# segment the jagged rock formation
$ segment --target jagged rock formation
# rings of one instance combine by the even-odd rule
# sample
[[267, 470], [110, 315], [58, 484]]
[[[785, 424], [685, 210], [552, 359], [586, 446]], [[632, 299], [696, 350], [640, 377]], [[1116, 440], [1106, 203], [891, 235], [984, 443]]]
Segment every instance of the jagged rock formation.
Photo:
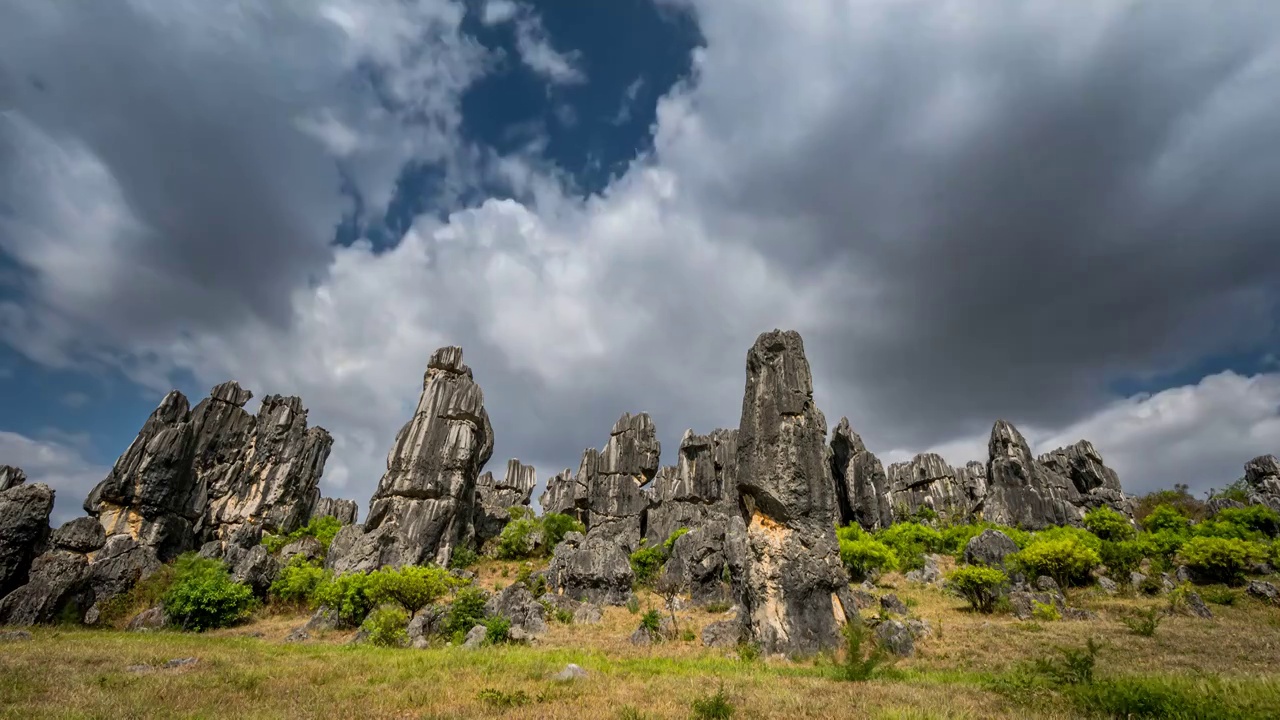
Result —
[[0, 465], [0, 492], [1, 492], [25, 483], [27, 478], [23, 470], [16, 467], [5, 465]]
[[654, 424], [647, 412], [633, 416], [626, 412], [615, 424], [605, 448], [597, 455], [589, 451], [584, 455], [583, 468], [587, 471], [586, 480], [588, 511], [586, 523], [589, 535], [610, 535], [631, 552], [639, 546], [643, 530], [643, 517], [650, 501], [645, 488], [655, 476], [659, 467], [660, 449]]
[[388, 456], [387, 470], [371, 500], [365, 526], [347, 526], [334, 541], [327, 561], [332, 569], [343, 572], [432, 562], [447, 565], [455, 546], [466, 541], [472, 527], [477, 477], [492, 455], [494, 436], [480, 388], [474, 381], [471, 369], [463, 363], [462, 348], [446, 347], [433, 352], [424, 377], [423, 391], [413, 417], [400, 431]]
[[321, 497], [316, 500], [309, 519], [324, 517], [334, 517], [343, 525], [355, 524], [357, 520], [359, 507], [356, 501], [352, 500]]
[[1266, 505], [1280, 512], [1280, 462], [1275, 455], [1263, 455], [1246, 462], [1244, 478], [1248, 487], [1250, 503]]
[[546, 572], [547, 586], [558, 594], [574, 599], [599, 604], [623, 605], [631, 595], [634, 576], [627, 551], [612, 537], [606, 534], [586, 535], [570, 531], [553, 550], [553, 556]]
[[677, 466], [661, 468], [653, 484], [652, 501], [647, 513], [645, 536], [650, 544], [661, 543], [680, 527], [695, 528], [712, 516], [725, 517], [737, 512], [737, 430], [718, 429], [707, 435], [697, 435], [688, 429], [681, 440]]
[[[577, 482], [579, 477], [585, 477], [585, 473], [581, 468], [578, 474], [567, 468], [561, 472], [551, 477], [539, 498], [539, 503], [544, 513], [555, 513], [569, 515], [580, 521], [585, 521], [587, 513], [587, 497], [585, 484]], [[587, 450], [588, 453], [599, 453], [594, 450]], [[588, 459], [584, 454], [583, 463]]]
[[20, 484], [26, 478], [19, 469], [6, 467], [9, 478], [19, 478], [10, 487], [0, 491], [0, 598], [4, 598], [15, 589], [27, 583], [29, 571], [34, 560], [44, 551], [50, 535], [49, 519], [54, 503], [55, 492], [44, 484]]
[[866, 448], [844, 418], [834, 431], [829, 454], [842, 524], [856, 522], [871, 531], [914, 517], [925, 507], [946, 521], [964, 521], [976, 517], [1035, 530], [1053, 524], [1077, 524], [1088, 509], [1105, 505], [1131, 516], [1130, 503], [1121, 490], [1118, 474], [1105, 465], [1098, 451], [1086, 440], [1034, 458], [1023, 436], [1007, 421], [996, 422], [990, 438], [988, 464], [970, 462], [963, 467], [951, 467], [936, 453], [919, 454], [909, 462], [892, 464], [886, 472], [878, 458]]
[[528, 506], [537, 480], [536, 469], [512, 458], [508, 463], [504, 478], [498, 482], [489, 471], [478, 477], [475, 494], [474, 535], [476, 547], [483, 547], [486, 542], [499, 536], [510, 519], [509, 508], [516, 506]]
[[762, 334], [748, 353], [746, 388], [738, 437], [738, 486], [746, 529], [744, 567], [736, 582], [745, 637], [759, 644], [766, 653], [813, 653], [839, 643], [839, 626], [857, 612], [848, 593], [848, 577], [840, 562], [834, 529], [837, 514], [834, 484], [826, 463], [826, 420], [813, 402], [812, 378], [799, 333], [775, 331]]

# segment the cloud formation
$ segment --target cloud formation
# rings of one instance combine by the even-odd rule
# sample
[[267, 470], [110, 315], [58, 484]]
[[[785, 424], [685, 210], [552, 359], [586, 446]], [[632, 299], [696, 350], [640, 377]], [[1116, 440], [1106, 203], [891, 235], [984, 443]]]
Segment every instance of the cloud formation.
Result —
[[[406, 419], [432, 348], [461, 343], [483, 389], [498, 436], [497, 455], [536, 463], [543, 479], [604, 439], [622, 411], [652, 412], [670, 462], [682, 430], [737, 425], [747, 349], [760, 331], [788, 326], [804, 333], [822, 407], [832, 425], [843, 414], [884, 456], [942, 447], [953, 462], [984, 457], [985, 434], [998, 416], [1020, 423], [1039, 443], [1091, 438], [1134, 491], [1186, 481], [1198, 489], [1232, 480], [1247, 457], [1278, 448], [1276, 375], [1216, 376], [1147, 398], [1116, 399], [1105, 388], [1117, 377], [1176, 369], [1212, 353], [1274, 351], [1280, 263], [1280, 156], [1265, 151], [1280, 141], [1280, 7], [1194, 3], [914, 2], [689, 2], [707, 44], [694, 57], [694, 76], [659, 99], [653, 150], [597, 196], [577, 197], [547, 158], [458, 148], [459, 97], [489, 55], [458, 31], [461, 8], [450, 2], [395, 4], [417, 13], [393, 18], [352, 0], [295, 16], [273, 32], [309, 49], [313, 35], [346, 48], [291, 55], [286, 67], [315, 92], [272, 98], [282, 70], [241, 16], [220, 37], [246, 49], [229, 68], [209, 59], [207, 72], [227, 80], [190, 90], [156, 80], [162, 112], [152, 120], [128, 103], [60, 89], [71, 72], [30, 40], [0, 52], [12, 79], [38, 69], [48, 90], [24, 90], [0, 137], [0, 177], [6, 177], [3, 251], [30, 272], [25, 298], [0, 314], [8, 342], [45, 363], [103, 354], [123, 359], [157, 388], [181, 370], [208, 384], [233, 376], [256, 392], [298, 393], [336, 439], [325, 488], [366, 502], [396, 430]], [[394, 249], [328, 244], [340, 207], [330, 163], [337, 157], [362, 170], [359, 186], [382, 198], [406, 156], [443, 159], [458, 184], [481, 174], [502, 179], [521, 201], [495, 199], [418, 220]], [[124, 42], [83, 45], [77, 64], [113, 57], [119, 67], [191, 67], [204, 56], [177, 43]], [[62, 41], [105, 29], [130, 38], [153, 20], [134, 4], [136, 18], [98, 27], [69, 12], [33, 9], [15, 34]], [[197, 172], [181, 165], [216, 138], [233, 150]], [[141, 80], [117, 93], [129, 101], [145, 97]], [[376, 81], [347, 92], [372, 62]], [[530, 16], [495, 12], [493, 22], [520, 22]]]

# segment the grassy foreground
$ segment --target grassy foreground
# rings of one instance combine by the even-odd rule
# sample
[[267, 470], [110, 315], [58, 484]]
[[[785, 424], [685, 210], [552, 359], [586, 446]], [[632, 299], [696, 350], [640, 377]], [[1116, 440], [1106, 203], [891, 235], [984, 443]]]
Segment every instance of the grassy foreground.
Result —
[[[609, 608], [601, 625], [553, 625], [537, 645], [494, 647], [471, 651], [450, 647], [415, 650], [346, 645], [351, 633], [334, 633], [294, 646], [280, 641], [305, 615], [264, 614], [245, 626], [198, 635], [169, 632], [146, 633], [60, 628], [34, 628], [32, 640], [0, 643], [0, 718], [244, 717], [249, 718], [655, 718], [697, 718], [692, 706], [722, 689], [735, 718], [1039, 718], [1118, 717], [1251, 718], [1280, 717], [1280, 610], [1241, 596], [1230, 606], [1214, 605], [1215, 619], [1168, 616], [1151, 638], [1134, 635], [1122, 621], [1137, 609], [1166, 603], [1161, 598], [1101, 596], [1091, 589], [1070, 594], [1071, 603], [1098, 611], [1098, 621], [1020, 622], [1007, 615], [982, 616], [967, 612], [960, 600], [890, 575], [887, 583], [934, 632], [917, 645], [917, 655], [881, 669], [869, 682], [839, 680], [839, 654], [803, 661], [743, 660], [734, 652], [703, 648], [699, 641], [675, 641], [640, 649], [625, 641], [639, 620], [625, 608]], [[1088, 637], [1101, 642], [1092, 684], [1070, 685], [1034, 669], [1035, 660], [1060, 656], [1055, 647], [1080, 648]], [[680, 627], [696, 631], [723, 616], [692, 608], [680, 614]], [[192, 666], [139, 672], [128, 668], [188, 657], [200, 659]], [[570, 662], [588, 671], [587, 678], [564, 684], [550, 679]], [[493, 585], [504, 567], [497, 564], [481, 573], [482, 582]], [[660, 602], [646, 595], [650, 608]]]

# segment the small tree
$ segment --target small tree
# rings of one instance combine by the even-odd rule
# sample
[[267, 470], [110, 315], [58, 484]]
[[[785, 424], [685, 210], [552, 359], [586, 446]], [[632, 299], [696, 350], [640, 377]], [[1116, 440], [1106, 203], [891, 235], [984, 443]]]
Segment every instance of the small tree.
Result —
[[1116, 542], [1130, 540], [1135, 536], [1136, 532], [1131, 522], [1122, 514], [1107, 506], [1100, 506], [1087, 512], [1083, 519], [1084, 527], [1103, 540]]
[[995, 568], [974, 565], [959, 567], [947, 576], [947, 588], [968, 601], [973, 610], [988, 614], [993, 612], [1004, 588], [1009, 583], [1005, 573]]
[[654, 591], [662, 597], [670, 615], [675, 633], [679, 633], [678, 622], [675, 610], [675, 602], [680, 592], [682, 583], [679, 578], [668, 572], [662, 574], [654, 586]]
[[1242, 584], [1246, 572], [1251, 566], [1267, 558], [1266, 548], [1257, 543], [1236, 539], [1201, 537], [1193, 537], [1184, 544], [1178, 552], [1178, 560], [1186, 566], [1198, 582], [1220, 582], [1230, 585]]
[[385, 568], [372, 575], [373, 588], [373, 598], [375, 602], [388, 601], [395, 602], [405, 609], [412, 618], [423, 608], [431, 604], [448, 593], [455, 583], [455, 579], [445, 570], [439, 567], [405, 566], [398, 569]]

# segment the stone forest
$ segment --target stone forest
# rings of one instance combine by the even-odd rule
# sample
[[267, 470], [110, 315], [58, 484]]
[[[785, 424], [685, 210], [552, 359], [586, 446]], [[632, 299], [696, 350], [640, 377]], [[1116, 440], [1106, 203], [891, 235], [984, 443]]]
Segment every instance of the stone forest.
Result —
[[1273, 455], [1247, 460], [1240, 480], [1202, 500], [1179, 488], [1133, 497], [1087, 439], [1037, 456], [1014, 425], [999, 419], [992, 427], [986, 457], [955, 468], [935, 453], [885, 467], [845, 418], [829, 434], [799, 334], [775, 330], [761, 335], [747, 353], [741, 418], [737, 428], [687, 431], [666, 465], [649, 414], [624, 413], [579, 464], [550, 476], [533, 511], [537, 470], [512, 458], [499, 476], [488, 470], [495, 441], [483, 394], [459, 347], [443, 347], [430, 356], [416, 410], [391, 443], [385, 469], [360, 524], [356, 500], [321, 497], [318, 486], [333, 443], [297, 397], [266, 396], [254, 416], [244, 408], [253, 395], [234, 381], [218, 385], [194, 407], [177, 390], [166, 395], [108, 474], [84, 499], [84, 516], [50, 528], [54, 491], [11, 466], [0, 467], [0, 708], [5, 717], [142, 716], [153, 693], [172, 699], [162, 716], [328, 716], [348, 706], [369, 717], [834, 717], [1280, 717], [1280, 595], [1274, 577], [1280, 554], [1280, 464]]

